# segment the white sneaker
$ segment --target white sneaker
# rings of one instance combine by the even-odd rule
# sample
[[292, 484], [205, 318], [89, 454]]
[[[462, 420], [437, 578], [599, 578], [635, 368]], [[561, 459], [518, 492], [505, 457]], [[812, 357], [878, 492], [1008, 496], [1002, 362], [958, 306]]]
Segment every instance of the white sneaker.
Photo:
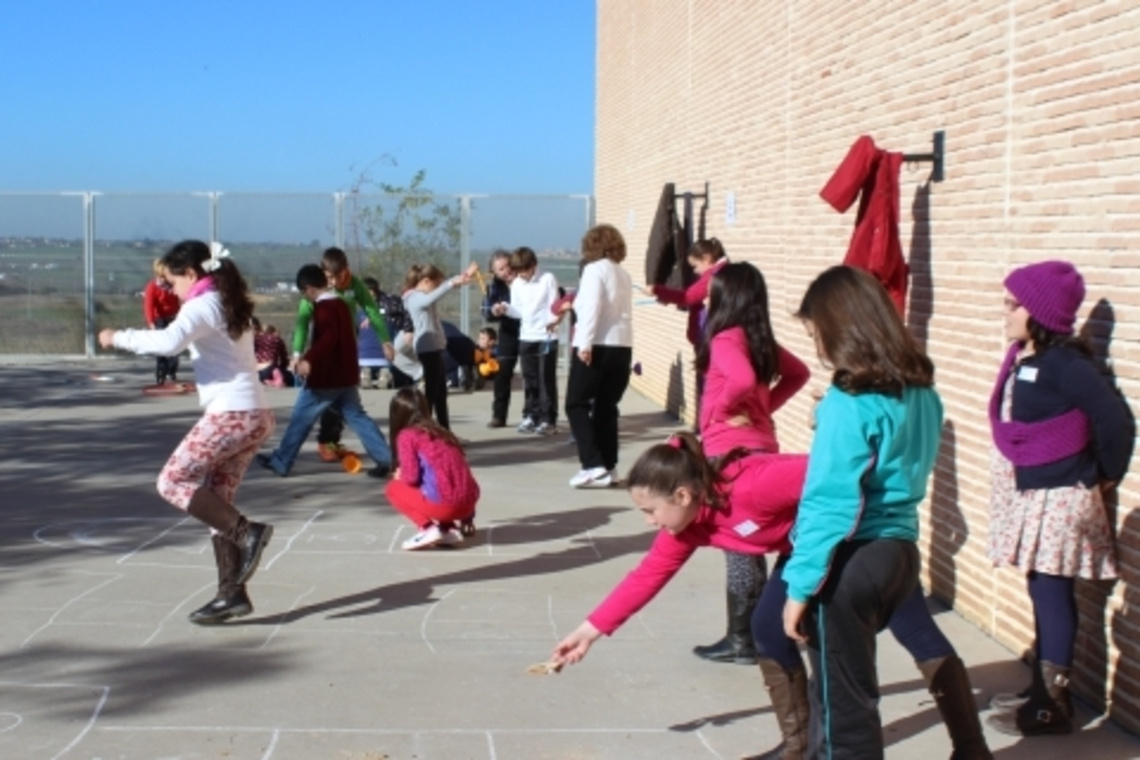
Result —
[[437, 542], [439, 546], [455, 546], [463, 543], [465, 539], [461, 531], [456, 528], [452, 528], [442, 534], [439, 541]]
[[570, 479], [569, 485], [575, 488], [609, 486], [611, 483], [610, 473], [603, 467], [592, 468], [580, 470], [577, 474]]
[[523, 419], [517, 428], [517, 432], [523, 434], [536, 432], [537, 428], [534, 421], [528, 417]]
[[551, 436], [556, 435], [559, 431], [556, 425], [543, 422], [534, 431], [537, 435], [546, 436]]
[[429, 547], [441, 542], [443, 535], [440, 529], [437, 525], [430, 525], [402, 543], [403, 550], [417, 550]]

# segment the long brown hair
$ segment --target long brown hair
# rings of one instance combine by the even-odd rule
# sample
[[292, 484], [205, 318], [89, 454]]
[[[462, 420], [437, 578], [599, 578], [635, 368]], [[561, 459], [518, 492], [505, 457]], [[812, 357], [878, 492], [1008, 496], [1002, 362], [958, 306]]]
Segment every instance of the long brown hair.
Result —
[[848, 266], [834, 266], [818, 276], [805, 293], [796, 316], [811, 323], [821, 358], [834, 368], [832, 383], [842, 390], [854, 394], [869, 392], [899, 397], [907, 386], [927, 387], [933, 384], [934, 366], [907, 329], [884, 286], [868, 272]]
[[405, 387], [398, 390], [391, 399], [389, 409], [389, 439], [392, 451], [393, 469], [399, 466], [398, 455], [397, 436], [406, 428], [413, 427], [426, 431], [430, 437], [443, 440], [461, 450], [462, 446], [456, 436], [449, 430], [443, 427], [432, 418], [430, 404], [423, 392], [411, 387]]
[[686, 487], [692, 490], [698, 502], [719, 510], [724, 507], [723, 487], [728, 481], [722, 473], [727, 466], [748, 454], [747, 450], [738, 448], [719, 458], [715, 464], [707, 459], [696, 436], [688, 432], [680, 432], [672, 434], [667, 441], [650, 447], [636, 461], [627, 476], [627, 488], [644, 487], [657, 496], [670, 497], [681, 487]]
[[255, 305], [249, 295], [247, 284], [236, 265], [228, 257], [220, 259], [220, 265], [208, 274], [203, 268], [203, 264], [212, 258], [211, 248], [206, 243], [196, 240], [185, 240], [174, 245], [160, 260], [167, 271], [175, 275], [183, 275], [192, 270], [199, 278], [212, 277], [221, 301], [229, 337], [235, 341], [250, 328]]
[[758, 268], [748, 262], [727, 263], [714, 274], [710, 281], [709, 298], [705, 336], [697, 351], [694, 367], [702, 374], [708, 371], [711, 361], [711, 341], [718, 333], [739, 326], [745, 335], [750, 363], [757, 379], [769, 386], [779, 375], [779, 350], [769, 316], [769, 300], [764, 277]]

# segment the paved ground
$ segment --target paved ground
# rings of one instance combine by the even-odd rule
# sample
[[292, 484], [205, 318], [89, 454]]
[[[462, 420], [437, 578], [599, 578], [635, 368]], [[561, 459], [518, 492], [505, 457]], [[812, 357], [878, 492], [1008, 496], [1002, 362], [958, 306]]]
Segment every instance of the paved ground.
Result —
[[[0, 757], [8, 759], [270, 758], [281, 760], [617, 758], [734, 758], [775, 745], [777, 729], [756, 669], [706, 663], [689, 654], [690, 646], [714, 640], [723, 628], [721, 555], [701, 551], [652, 605], [610, 640], [600, 641], [584, 663], [550, 678], [524, 673], [592, 608], [647, 547], [650, 535], [622, 490], [574, 491], [565, 482], [578, 468], [566, 436], [542, 439], [486, 428], [490, 393], [452, 396], [454, 428], [465, 439], [483, 489], [478, 537], [459, 549], [406, 554], [397, 547], [410, 528], [385, 504], [377, 481], [318, 462], [311, 443], [288, 480], [254, 469], [240, 492], [239, 505], [252, 517], [274, 523], [277, 532], [251, 588], [257, 611], [235, 624], [212, 628], [190, 626], [184, 616], [212, 595], [215, 579], [206, 531], [159, 499], [152, 484], [167, 455], [196, 417], [196, 398], [143, 398], [147, 361], [33, 364], [11, 362], [0, 368], [0, 605]], [[950, 744], [916, 670], [889, 636], [881, 638], [882, 709], [889, 758], [947, 758]], [[1081, 733], [1068, 737], [1019, 741], [993, 735], [999, 758], [1140, 758], [1140, 740], [1085, 714]], [[953, 614], [944, 611], [937, 618], [970, 666], [980, 704], [996, 689], [1022, 685], [1028, 673], [1008, 652]], [[677, 425], [651, 403], [631, 393], [622, 409], [624, 465]], [[272, 391], [281, 435], [293, 398], [288, 391]], [[385, 415], [389, 392], [364, 391], [372, 414]]]

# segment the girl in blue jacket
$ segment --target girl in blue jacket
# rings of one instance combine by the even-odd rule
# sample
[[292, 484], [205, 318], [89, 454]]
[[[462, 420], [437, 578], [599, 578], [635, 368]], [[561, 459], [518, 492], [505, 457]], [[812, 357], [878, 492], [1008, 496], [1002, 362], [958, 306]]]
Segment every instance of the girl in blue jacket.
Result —
[[806, 757], [867, 759], [883, 757], [874, 639], [916, 588], [919, 568], [917, 507], [924, 497], [938, 447], [943, 416], [941, 400], [933, 387], [933, 366], [904, 325], [885, 288], [867, 272], [839, 265], [826, 271], [809, 286], [797, 313], [815, 342], [822, 363], [834, 369], [832, 384], [817, 407], [817, 420], [802, 499], [792, 536], [793, 552], [784, 573], [788, 596], [783, 615], [787, 636], [807, 644], [814, 676], [811, 687], [813, 725]]

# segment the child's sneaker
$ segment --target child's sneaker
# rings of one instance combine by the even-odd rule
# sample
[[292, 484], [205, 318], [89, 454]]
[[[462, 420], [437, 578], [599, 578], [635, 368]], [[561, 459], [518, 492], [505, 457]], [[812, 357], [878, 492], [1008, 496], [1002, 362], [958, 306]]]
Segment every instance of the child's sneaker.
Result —
[[577, 474], [570, 479], [569, 484], [575, 488], [600, 487], [608, 487], [612, 482], [611, 473], [603, 467], [596, 467], [594, 468], [580, 470]]
[[461, 531], [458, 528], [452, 527], [445, 530], [441, 530], [441, 536], [439, 541], [437, 542], [439, 546], [455, 546], [463, 543], [465, 539]]
[[534, 431], [537, 435], [546, 436], [552, 436], [558, 434], [559, 430], [555, 424], [543, 422]]
[[476, 527], [474, 521], [474, 517], [459, 522], [459, 529], [462, 535], [466, 538], [474, 536], [476, 533]]
[[517, 432], [521, 434], [528, 434], [536, 432], [537, 428], [534, 421], [528, 417], [524, 417], [522, 421], [517, 428]]
[[338, 462], [343, 455], [348, 452], [340, 443], [334, 442], [328, 443], [318, 443], [318, 455], [321, 460], [325, 462]]
[[443, 538], [443, 533], [437, 525], [431, 525], [401, 543], [402, 549], [411, 551], [426, 548], [440, 543]]

